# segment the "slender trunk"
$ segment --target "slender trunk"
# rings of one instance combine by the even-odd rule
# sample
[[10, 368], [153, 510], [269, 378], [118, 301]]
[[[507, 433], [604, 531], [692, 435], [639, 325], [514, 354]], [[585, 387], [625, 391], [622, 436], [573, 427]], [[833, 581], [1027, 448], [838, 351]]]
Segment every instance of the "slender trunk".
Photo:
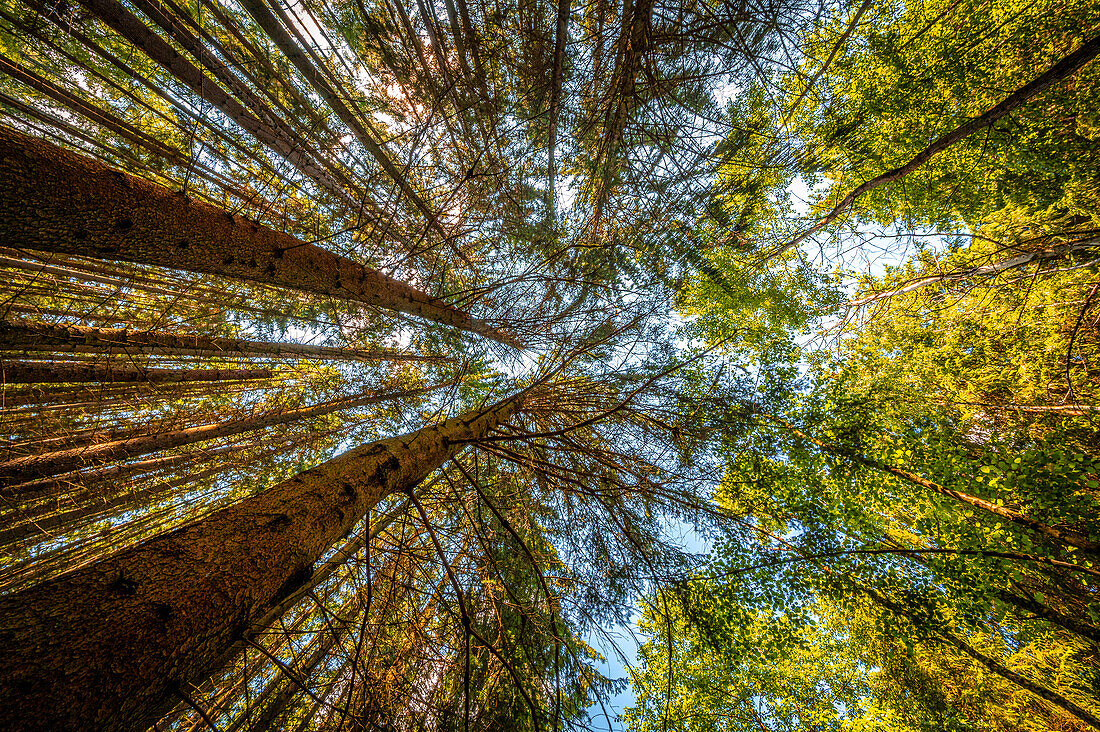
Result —
[[548, 155], [548, 189], [547, 196], [548, 218], [551, 224], [556, 220], [556, 147], [558, 124], [560, 116], [565, 50], [570, 12], [570, 0], [558, 0], [554, 50], [551, 81], [551, 93], [549, 106]]
[[0, 383], [13, 384], [82, 383], [88, 382], [107, 383], [169, 383], [192, 382], [242, 381], [269, 379], [275, 372], [270, 369], [183, 369], [151, 368], [95, 363], [41, 363], [14, 361], [0, 361]]
[[210, 424], [113, 441], [22, 457], [0, 463], [0, 480], [10, 484], [36, 480], [84, 468], [243, 433], [385, 401], [418, 397], [449, 384], [442, 384], [431, 387], [386, 394], [363, 395], [328, 402], [301, 409], [262, 414], [251, 418], [222, 423]]
[[57, 104], [78, 114], [120, 137], [151, 152], [179, 165], [187, 166], [187, 162], [181, 152], [168, 146], [108, 111], [101, 109], [78, 96], [58, 86], [0, 53], [0, 71], [50, 99]]
[[6, 184], [0, 188], [0, 246], [24, 248], [140, 263], [259, 282], [354, 301], [421, 317], [515, 345], [513, 339], [472, 316], [367, 266], [173, 191], [155, 183], [113, 169], [102, 163], [0, 126], [0, 177]]
[[[0, 413], [5, 414], [5, 419], [13, 420], [40, 411], [58, 411], [76, 409], [104, 413], [114, 410], [130, 409], [138, 402], [154, 397], [161, 400], [184, 399], [216, 392], [223, 396], [263, 388], [253, 380], [235, 381], [186, 381], [151, 384], [140, 382], [98, 383], [89, 382], [81, 385], [38, 384], [27, 389], [27, 384], [8, 384], [0, 392]], [[0, 361], [0, 380], [2, 380], [3, 365]]]
[[1020, 88], [981, 115], [971, 119], [936, 140], [906, 163], [861, 184], [847, 195], [823, 218], [811, 227], [766, 256], [765, 261], [776, 258], [799, 244], [811, 235], [833, 222], [863, 194], [904, 177], [921, 167], [937, 154], [974, 133], [991, 125], [1035, 96], [1073, 75], [1100, 53], [1100, 35], [1085, 40], [1077, 50], [1060, 60], [1037, 78]]
[[117, 328], [99, 328], [90, 326], [0, 321], [0, 351], [41, 352], [109, 353], [181, 356], [222, 357], [246, 356], [253, 357], [295, 357], [340, 360], [370, 360], [448, 362], [452, 358], [409, 354], [398, 352], [310, 345], [306, 344], [256, 341], [197, 335], [184, 335]]
[[[393, 4], [400, 23], [405, 31], [405, 36], [401, 36], [403, 42], [408, 38], [408, 44], [411, 44], [420, 63], [418, 74], [422, 78], [423, 82], [438, 99], [436, 100], [442, 103], [442, 97], [434, 82], [432, 70], [425, 55], [421, 37], [413, 28], [408, 14], [403, 5], [401, 0], [394, 0]], [[364, 8], [361, 12], [365, 21], [368, 16]]]
[[1036, 695], [1095, 729], [1100, 730], [1100, 719], [1090, 713], [1060, 694], [1011, 670], [996, 660], [980, 652], [958, 637], [941, 629], [935, 633], [948, 643], [973, 658], [997, 675]]
[[757, 411], [756, 414], [782, 426], [796, 437], [807, 441], [834, 455], [848, 459], [881, 472], [887, 473], [911, 483], [1000, 517], [1065, 545], [1076, 547], [1100, 555], [1100, 544], [1090, 540], [1045, 524], [1021, 513], [970, 494], [950, 489], [910, 472], [867, 457], [854, 450], [819, 440], [802, 432], [785, 420], [778, 417]]
[[[39, 280], [39, 275], [55, 275], [60, 277], [77, 279], [104, 284], [117, 288], [138, 288], [144, 293], [157, 294], [174, 298], [179, 296], [180, 292], [156, 286], [149, 286], [147, 278], [140, 278], [134, 277], [127, 280], [116, 276], [111, 277], [72, 267], [63, 267], [45, 262], [29, 261], [0, 255], [0, 266], [16, 268], [31, 273], [35, 280]], [[189, 300], [193, 294], [189, 292]]]
[[[288, 130], [285, 122], [275, 117], [252, 92], [224, 69], [224, 65], [200, 43], [187, 43], [187, 37], [175, 38], [192, 51], [203, 66], [213, 72], [238, 98], [232, 96], [116, 0], [81, 0], [82, 4], [113, 30], [121, 35], [167, 71], [200, 98], [211, 104], [263, 144], [290, 163], [305, 176], [353, 210], [359, 210], [362, 193], [345, 181], [338, 181], [325, 164], [320, 163], [318, 153]], [[154, 22], [162, 19], [161, 14], [150, 8]], [[169, 28], [174, 28], [170, 21], [165, 21]]]
[[1100, 645], [1100, 630], [1095, 627], [1075, 618], [1067, 616], [1040, 602], [1028, 593], [1020, 594], [1004, 591], [999, 594], [1002, 600], [1059, 627], [1095, 644]]
[[839, 50], [844, 47], [863, 15], [869, 8], [874, 0], [864, 0], [852, 17], [845, 30], [833, 45], [832, 49], [822, 65], [809, 80], [784, 115], [780, 123], [780, 130], [785, 129], [788, 123], [795, 113], [806, 95], [813, 87], [821, 76], [828, 69]]
[[477, 35], [474, 30], [468, 8], [464, 0], [457, 0], [457, 6], [463, 30], [468, 40], [468, 46], [474, 66], [476, 84], [480, 85], [484, 101], [489, 102], [490, 96], [487, 84], [488, 80], [481, 59], [480, 46]]
[[[19, 524], [1, 529], [0, 534], [15, 529], [21, 524], [31, 524], [41, 516], [46, 516], [55, 511], [61, 502], [37, 500], [58, 493], [67, 492], [64, 503], [82, 505], [96, 500], [96, 510], [119, 494], [119, 488], [128, 489], [134, 484], [116, 480], [108, 487], [102, 486], [98, 488], [93, 487], [108, 478], [118, 479], [141, 473], [149, 474], [186, 465], [189, 472], [199, 464], [225, 454], [285, 442], [280, 437], [245, 444], [235, 443], [216, 448], [199, 449], [191, 452], [154, 458], [142, 461], [109, 466], [76, 474], [67, 474], [7, 487], [0, 489], [0, 497], [36, 502], [21, 506], [15, 519]], [[141, 488], [127, 495], [146, 490]]]
[[1061, 258], [1079, 250], [1095, 248], [1100, 243], [1100, 239], [1093, 238], [1086, 240], [1066, 244], [1047, 250], [1027, 252], [990, 264], [917, 279], [893, 290], [874, 294], [845, 303], [845, 307], [859, 307], [896, 296], [909, 293], [934, 284], [967, 280], [977, 277], [988, 278], [1009, 270], [1027, 266], [1032, 263]]
[[[306, 56], [301, 46], [291, 38], [286, 28], [263, 0], [242, 0], [242, 4], [264, 32], [287, 57], [344, 124], [350, 129], [357, 139], [400, 189], [407, 199], [431, 221], [435, 221], [435, 214], [409, 182], [407, 176], [398, 168], [375, 138], [377, 134], [345, 104], [340, 92], [331, 86], [320, 71]], [[289, 25], [289, 21], [278, 7], [274, 7], [275, 12], [282, 16], [282, 21]]]
[[285, 597], [310, 580], [315, 563], [381, 499], [397, 492], [407, 492], [466, 445], [507, 420], [519, 405], [516, 397], [411, 433], [357, 448], [206, 518], [26, 590], [0, 598], [0, 713], [14, 729], [76, 729], [125, 730], [148, 727], [174, 703], [173, 690], [202, 681], [225, 663], [232, 644]]
[[635, 3], [624, 2], [622, 22], [617, 52], [604, 119], [605, 128], [597, 150], [598, 188], [595, 198], [593, 222], [599, 223], [610, 194], [610, 188], [621, 167], [620, 150], [625, 130], [631, 113], [638, 103], [636, 91], [637, 80], [651, 36], [653, 0], [639, 0]]
[[14, 520], [4, 522], [4, 527], [0, 529], [0, 549], [17, 544], [24, 548], [30, 543], [54, 536], [57, 531], [70, 532], [97, 520], [117, 518], [119, 514], [132, 512], [140, 508], [139, 502], [145, 505], [161, 497], [176, 493], [182, 486], [202, 484], [206, 479], [224, 472], [230, 467], [223, 463], [200, 470], [193, 468], [175, 479], [162, 481], [125, 494], [116, 493], [113, 497], [101, 499], [62, 512], [47, 506], [45, 511], [37, 509], [16, 512]]
[[1100, 730], [1100, 720], [1057, 692], [1050, 689], [1009, 669], [998, 661], [982, 653], [957, 636], [940, 627], [929, 627], [915, 618], [901, 606], [868, 587], [860, 587], [874, 601], [899, 616], [908, 619], [918, 631], [940, 639], [978, 661], [993, 673], [1036, 695], [1096, 729]]

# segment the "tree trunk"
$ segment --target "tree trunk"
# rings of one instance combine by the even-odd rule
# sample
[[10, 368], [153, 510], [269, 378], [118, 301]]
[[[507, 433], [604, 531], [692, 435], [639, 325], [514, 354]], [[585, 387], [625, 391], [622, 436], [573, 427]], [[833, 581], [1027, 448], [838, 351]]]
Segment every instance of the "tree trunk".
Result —
[[284, 22], [289, 20], [277, 5], [270, 9], [264, 0], [242, 0], [242, 5], [267, 35], [287, 57], [314, 89], [352, 132], [357, 139], [400, 189], [407, 199], [426, 216], [429, 222], [434, 223], [437, 215], [409, 182], [407, 177], [394, 163], [386, 151], [377, 141], [378, 133], [369, 127], [369, 123], [358, 116], [344, 102], [343, 93], [332, 86], [317, 67], [313, 64], [297, 41], [291, 38], [290, 34], [274, 13], [278, 13]]
[[[57, 493], [76, 490], [81, 487], [87, 488], [108, 478], [123, 478], [136, 473], [149, 472], [176, 467], [191, 462], [195, 463], [244, 448], [270, 443], [266, 440], [259, 443], [251, 443], [243, 445], [237, 443], [216, 448], [202, 449], [185, 453], [158, 457], [143, 461], [113, 465], [81, 473], [56, 476], [12, 486], [0, 487], [0, 498], [9, 499], [16, 497], [20, 500], [33, 500]], [[19, 519], [24, 522], [33, 520], [37, 517], [33, 511], [21, 509]], [[102, 499], [104, 495], [112, 495], [113, 491], [104, 490], [96, 492], [96, 497]]]
[[336, 400], [296, 410], [264, 413], [250, 418], [220, 423], [209, 424], [89, 445], [81, 445], [67, 449], [25, 456], [0, 463], [0, 479], [8, 484], [32, 481], [79, 469], [216, 439], [385, 401], [417, 397], [448, 384], [441, 384], [427, 388], [386, 394], [363, 395]]
[[148, 727], [174, 704], [173, 690], [202, 681], [225, 663], [232, 644], [272, 607], [309, 580], [315, 563], [381, 499], [396, 492], [409, 491], [472, 440], [477, 440], [512, 416], [520, 401], [518, 396], [414, 432], [362, 446], [206, 518], [29, 589], [0, 599], [0, 715], [15, 730], [130, 730]]
[[983, 665], [993, 673], [1018, 686], [1032, 693], [1094, 728], [1100, 730], [1100, 720], [1057, 692], [1013, 671], [995, 659], [980, 652], [965, 641], [944, 628], [920, 621], [898, 604], [888, 599], [871, 588], [865, 586], [860, 588], [874, 601], [897, 615], [910, 621], [914, 628], [932, 638], [938, 638], [963, 652]]
[[[171, 29], [175, 29], [174, 40], [194, 54], [200, 65], [215, 75], [233, 94], [228, 93], [199, 67], [192, 63], [117, 0], [81, 0], [82, 4], [105, 24], [127, 40], [189, 89], [194, 94], [212, 105], [316, 184], [354, 211], [367, 208], [362, 192], [342, 174], [333, 175], [330, 161], [324, 161], [316, 150], [289, 129], [287, 123], [274, 115], [252, 91], [229, 72], [211, 51], [181, 27], [173, 25], [154, 7], [146, 6], [154, 22], [163, 21]], [[48, 17], [54, 14], [43, 12]]]
[[414, 315], [516, 346], [515, 340], [463, 311], [362, 264], [173, 191], [158, 184], [113, 169], [97, 161], [0, 126], [0, 205], [0, 246], [23, 248], [147, 264], [247, 280], [348, 300]]
[[1034, 262], [1042, 262], [1065, 257], [1080, 250], [1096, 248], [1100, 243], [1100, 239], [1092, 238], [1062, 245], [1046, 250], [1027, 252], [989, 264], [916, 279], [889, 291], [872, 294], [859, 299], [847, 302], [844, 306], [850, 308], [860, 307], [876, 302], [912, 292], [933, 284], [964, 281], [974, 278], [991, 278], [1003, 272], [1027, 266]]
[[446, 362], [454, 359], [440, 356], [428, 356], [398, 352], [310, 345], [306, 344], [254, 341], [198, 335], [185, 335], [120, 328], [101, 328], [78, 325], [65, 325], [23, 321], [18, 323], [0, 321], [0, 351], [38, 352], [123, 353], [129, 355], [135, 353], [175, 356], [223, 357], [243, 356], [260, 357], [287, 356], [339, 360], [366, 360]]
[[83, 383], [89, 382], [106, 383], [157, 383], [244, 381], [260, 380], [271, 378], [274, 372], [270, 369], [185, 369], [147, 368], [97, 363], [41, 363], [10, 361], [0, 361], [0, 383], [12, 384]]
[[935, 633], [949, 644], [973, 658], [995, 674], [1038, 696], [1063, 711], [1094, 728], [1100, 731], [1100, 719], [1090, 713], [1062, 695], [1024, 676], [1013, 671], [995, 659], [982, 653], [958, 637], [946, 631], [940, 630]]
[[557, 133], [561, 107], [561, 96], [563, 79], [565, 48], [567, 39], [571, 0], [558, 0], [556, 21], [555, 40], [551, 78], [551, 92], [549, 104], [548, 153], [548, 183], [547, 200], [548, 220], [552, 225], [556, 219], [556, 180], [557, 172], [556, 149]]

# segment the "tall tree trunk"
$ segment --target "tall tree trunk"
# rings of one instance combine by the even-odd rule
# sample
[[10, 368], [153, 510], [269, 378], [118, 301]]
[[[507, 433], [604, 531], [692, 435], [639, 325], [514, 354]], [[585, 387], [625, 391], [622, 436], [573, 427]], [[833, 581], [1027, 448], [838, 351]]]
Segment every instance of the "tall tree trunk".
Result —
[[265, 413], [250, 418], [198, 426], [89, 445], [80, 445], [62, 450], [25, 456], [0, 463], [0, 480], [10, 484], [36, 480], [72, 471], [160, 451], [257, 430], [385, 401], [417, 397], [450, 384], [441, 384], [431, 387], [385, 394], [362, 395], [331, 401], [300, 409]]
[[128, 730], [148, 727], [175, 702], [173, 691], [201, 681], [224, 664], [233, 643], [272, 607], [309, 580], [315, 563], [381, 499], [396, 492], [407, 492], [473, 440], [477, 440], [509, 418], [520, 404], [518, 396], [414, 432], [357, 448], [204, 519], [34, 587], [0, 599], [0, 714], [14, 730]]
[[556, 148], [558, 125], [560, 115], [565, 51], [570, 13], [570, 0], [558, 0], [555, 33], [551, 80], [551, 92], [549, 104], [548, 157], [548, 183], [547, 200], [548, 220], [552, 225], [556, 219], [556, 183], [557, 171]]
[[[264, 0], [240, 0], [243, 6], [267, 35], [287, 57], [344, 124], [350, 129], [357, 139], [400, 189], [406, 198], [434, 224], [436, 215], [412, 185], [403, 171], [399, 170], [387, 152], [377, 140], [378, 133], [369, 127], [369, 123], [353, 112], [344, 101], [345, 94], [333, 87], [318, 68], [311, 62], [302, 46], [288, 33], [289, 19], [277, 5], [269, 7]], [[276, 12], [283, 22], [276, 18]]]
[[[152, 6], [147, 6], [154, 22], [162, 21], [177, 32], [173, 38], [193, 53], [202, 66], [211, 71], [233, 94], [228, 93], [218, 84], [116, 0], [81, 0], [82, 4], [108, 26], [143, 52], [199, 97], [212, 105], [316, 184], [355, 211], [364, 209], [363, 193], [342, 174], [334, 175], [328, 164], [312, 146], [288, 129], [287, 123], [273, 114], [253, 92], [237, 79], [209, 49], [169, 21]], [[44, 12], [50, 18], [54, 13]]]
[[338, 360], [368, 360], [445, 362], [454, 360], [449, 357], [408, 354], [399, 352], [322, 346], [293, 343], [254, 341], [198, 335], [184, 335], [119, 328], [101, 328], [78, 325], [64, 325], [25, 321], [17, 323], [0, 321], [0, 351], [42, 352], [121, 353], [132, 355], [136, 353], [177, 356], [223, 357], [245, 356], [258, 357], [286, 356]]
[[246, 381], [268, 379], [275, 373], [270, 369], [185, 369], [149, 368], [99, 363], [41, 363], [14, 361], [0, 361], [0, 383], [9, 384], [84, 383], [169, 383], [194, 382]]
[[1036, 695], [1095, 729], [1100, 730], [1100, 720], [1059, 693], [1013, 671], [995, 659], [980, 652], [965, 641], [942, 627], [932, 625], [912, 616], [904, 607], [880, 594], [872, 588], [857, 585], [875, 602], [899, 616], [908, 619], [917, 630], [933, 639], [938, 638], [963, 652], [983, 665], [993, 673], [1014, 684]]
[[155, 265], [258, 282], [352, 301], [414, 315], [516, 346], [515, 340], [467, 313], [362, 264], [173, 191], [155, 183], [121, 172], [94, 160], [7, 128], [0, 127], [0, 232], [0, 246], [24, 248]]
[[916, 279], [892, 290], [876, 293], [845, 303], [844, 307], [855, 308], [915, 291], [933, 284], [966, 281], [977, 278], [989, 279], [1003, 272], [1027, 266], [1034, 262], [1041, 262], [1063, 258], [1079, 250], [1094, 249], [1100, 244], [1100, 238], [1089, 238], [1053, 247], [1048, 250], [1025, 252], [990, 264], [962, 269], [950, 272]]
[[[78, 475], [61, 475], [16, 485], [0, 488], [0, 497], [8, 500], [17, 496], [19, 500], [33, 500], [55, 493], [74, 490], [82, 486], [86, 488], [109, 478], [123, 478], [134, 474], [177, 467], [187, 463], [196, 463], [227, 453], [263, 444], [270, 444], [270, 439], [257, 443], [242, 444], [236, 443], [216, 448], [200, 449], [196, 451], [159, 457], [141, 461], [108, 466], [89, 471], [82, 472]], [[36, 514], [29, 510], [20, 510], [19, 519], [25, 522], [36, 519]], [[115, 491], [106, 490], [96, 491], [96, 498], [101, 498], [105, 495], [110, 495]]]

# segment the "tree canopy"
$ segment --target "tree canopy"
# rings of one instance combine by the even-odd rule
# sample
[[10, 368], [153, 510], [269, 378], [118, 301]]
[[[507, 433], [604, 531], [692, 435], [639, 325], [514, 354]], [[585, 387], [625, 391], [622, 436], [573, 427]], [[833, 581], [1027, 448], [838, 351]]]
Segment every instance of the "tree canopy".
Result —
[[[0, 713], [15, 729], [560, 730], [1100, 730], [1100, 526], [1098, 239], [1100, 232], [1100, 8], [1082, 0], [944, 0], [843, 3], [476, 0], [14, 0], [0, 3], [0, 419], [5, 437], [0, 467]], [[601, 636], [634, 624], [643, 641], [626, 680], [606, 675]], [[635, 700], [622, 715], [609, 700], [628, 686]]]

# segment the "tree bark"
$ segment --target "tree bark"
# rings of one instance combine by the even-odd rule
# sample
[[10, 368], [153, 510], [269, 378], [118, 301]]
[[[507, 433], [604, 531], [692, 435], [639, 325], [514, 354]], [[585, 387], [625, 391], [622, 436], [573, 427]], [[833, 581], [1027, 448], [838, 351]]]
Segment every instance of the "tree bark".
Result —
[[415, 432], [359, 447], [204, 519], [34, 587], [0, 599], [0, 717], [17, 730], [128, 730], [148, 727], [174, 704], [173, 690], [202, 681], [226, 662], [230, 648], [270, 609], [309, 580], [315, 563], [384, 496], [412, 490], [421, 480], [468, 444], [507, 420], [519, 405], [520, 395]]
[[[139, 473], [176, 467], [189, 462], [195, 462], [265, 442], [243, 445], [237, 443], [216, 448], [198, 450], [186, 453], [164, 456], [142, 461], [109, 466], [90, 471], [83, 472], [78, 475], [61, 475], [0, 489], [0, 497], [9, 498], [17, 496], [21, 499], [37, 499], [48, 495], [78, 488], [82, 485], [86, 487], [109, 478], [120, 478]], [[32, 511], [21, 511], [19, 519], [25, 521], [32, 520], [37, 517]], [[96, 495], [100, 497], [109, 491], [102, 491]]]
[[895, 289], [884, 292], [872, 294], [862, 298], [845, 303], [845, 307], [851, 308], [858, 307], [912, 292], [937, 283], [962, 281], [977, 277], [989, 278], [1006, 271], [1026, 266], [1034, 262], [1061, 258], [1079, 250], [1093, 248], [1100, 244], [1100, 239], [1094, 238], [1062, 245], [1048, 250], [1026, 252], [989, 264], [917, 279], [909, 282]]
[[556, 220], [556, 182], [557, 172], [556, 149], [557, 133], [561, 107], [561, 96], [563, 79], [565, 50], [571, 6], [570, 0], [558, 0], [555, 31], [555, 39], [551, 78], [551, 92], [549, 104], [548, 157], [548, 186], [547, 197], [548, 219], [551, 224]]
[[965, 641], [944, 628], [920, 621], [898, 604], [888, 599], [870, 587], [864, 586], [860, 588], [873, 600], [897, 615], [906, 618], [918, 631], [922, 631], [933, 639], [937, 637], [979, 662], [993, 673], [1018, 686], [1032, 693], [1094, 728], [1100, 730], [1100, 720], [1057, 692], [1011, 670], [995, 659], [980, 652]]
[[7, 484], [33, 481], [84, 468], [243, 433], [385, 401], [417, 397], [448, 384], [440, 384], [432, 387], [386, 394], [371, 394], [336, 400], [301, 409], [265, 413], [250, 418], [211, 424], [76, 447], [21, 457], [0, 463], [0, 480]]
[[1100, 730], [1100, 719], [1090, 713], [1060, 694], [1036, 682], [1013, 671], [994, 659], [980, 652], [958, 637], [944, 630], [940, 630], [935, 633], [946, 642], [973, 658], [995, 674], [1036, 695], [1095, 729]]
[[447, 303], [362, 264], [156, 184], [122, 172], [94, 160], [7, 128], [0, 127], [0, 177], [6, 184], [0, 188], [0, 246], [32, 249], [161, 266], [258, 282], [348, 300], [414, 315], [517, 346], [513, 338]]
[[81, 0], [82, 4], [105, 24], [126, 39], [200, 98], [211, 104], [259, 141], [287, 161], [305, 176], [353, 210], [363, 209], [362, 193], [342, 175], [334, 176], [317, 151], [289, 130], [286, 123], [270, 112], [258, 97], [228, 71], [209, 49], [178, 27], [171, 24], [155, 7], [147, 6], [154, 22], [163, 21], [171, 29], [177, 30], [173, 39], [192, 52], [203, 67], [211, 71], [236, 97], [232, 96], [137, 17], [116, 0]]
[[292, 343], [256, 341], [197, 335], [184, 335], [119, 328], [99, 328], [89, 326], [23, 322], [16, 323], [0, 321], [0, 351], [62, 353], [60, 352], [146, 354], [178, 356], [227, 357], [240, 356], [269, 357], [284, 356], [339, 360], [367, 360], [444, 362], [454, 360], [447, 357]]
[[171, 383], [194, 382], [245, 381], [268, 379], [273, 376], [274, 371], [270, 369], [187, 369], [147, 368], [98, 363], [41, 363], [12, 361], [0, 362], [0, 383], [9, 384], [116, 383]]

